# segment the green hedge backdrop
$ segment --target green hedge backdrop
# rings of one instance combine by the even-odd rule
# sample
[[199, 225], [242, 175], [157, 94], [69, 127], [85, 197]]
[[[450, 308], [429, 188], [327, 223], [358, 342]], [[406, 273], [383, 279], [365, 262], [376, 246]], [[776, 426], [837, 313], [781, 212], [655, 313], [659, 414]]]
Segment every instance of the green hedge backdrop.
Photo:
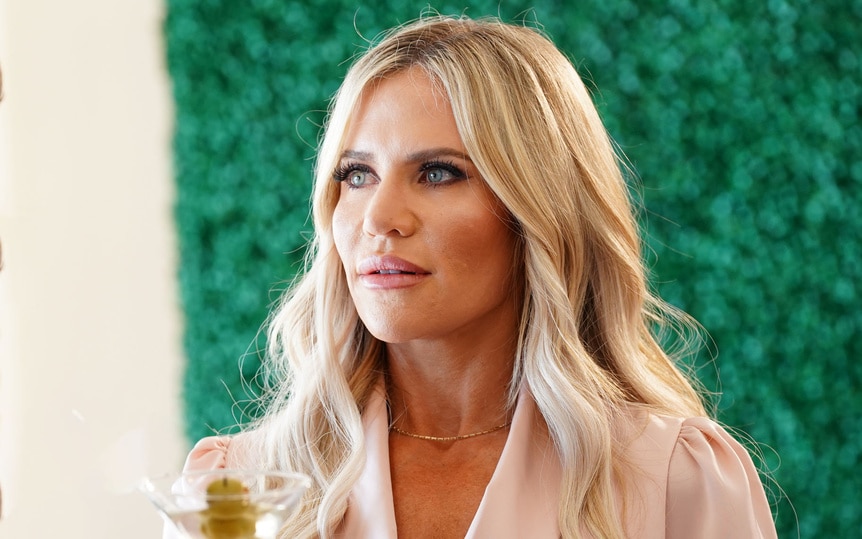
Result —
[[[492, 15], [542, 26], [596, 88], [595, 98], [608, 127], [641, 176], [642, 219], [657, 287], [664, 298], [693, 314], [710, 332], [718, 356], [699, 371], [708, 388], [721, 391], [720, 420], [749, 432], [763, 447], [766, 465], [791, 501], [774, 489], [774, 507], [781, 537], [855, 537], [862, 529], [859, 505], [862, 361], [860, 300], [862, 199], [862, 128], [859, 124], [862, 95], [862, 0], [779, 1], [607, 0], [504, 2], [432, 3], [442, 14]], [[180, 283], [186, 322], [185, 425], [190, 440], [235, 426], [256, 412], [242, 403], [252, 394], [262, 340], [258, 332], [273, 301], [298, 268], [307, 221], [312, 160], [324, 109], [354, 54], [383, 29], [416, 18], [428, 3], [390, 0], [361, 6], [342, 0], [169, 0], [165, 32], [176, 106], [175, 165], [178, 193], [176, 213], [181, 249]]]

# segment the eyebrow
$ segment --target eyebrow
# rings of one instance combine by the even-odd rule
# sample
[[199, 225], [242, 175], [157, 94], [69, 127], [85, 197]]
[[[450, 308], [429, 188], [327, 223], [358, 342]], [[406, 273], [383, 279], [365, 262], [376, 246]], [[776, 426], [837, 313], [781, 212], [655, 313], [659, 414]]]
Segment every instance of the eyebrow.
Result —
[[[432, 148], [415, 152], [408, 154], [405, 161], [409, 163], [416, 163], [430, 160], [441, 157], [454, 157], [465, 160], [472, 164], [472, 161], [465, 152], [446, 147], [440, 147], [438, 148]], [[370, 152], [357, 151], [348, 149], [342, 152], [339, 160], [348, 159], [354, 159], [362, 161], [374, 161], [374, 154]]]

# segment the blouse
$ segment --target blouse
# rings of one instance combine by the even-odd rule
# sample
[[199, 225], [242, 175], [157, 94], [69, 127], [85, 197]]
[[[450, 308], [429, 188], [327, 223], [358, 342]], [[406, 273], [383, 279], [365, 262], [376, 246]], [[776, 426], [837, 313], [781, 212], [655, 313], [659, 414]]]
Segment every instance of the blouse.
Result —
[[[727, 431], [710, 419], [700, 417], [678, 418], [642, 412], [633, 412], [626, 428], [630, 436], [622, 456], [635, 472], [627, 479], [624, 493], [616, 492], [617, 502], [625, 502], [624, 529], [627, 538], [773, 538], [777, 536], [766, 494], [750, 455]], [[508, 438], [465, 539], [559, 538], [558, 512], [562, 475], [562, 465], [529, 390], [522, 390], [514, 414]], [[366, 441], [366, 464], [349, 497], [347, 510], [335, 537], [395, 539], [397, 534], [390, 474], [388, 441], [389, 421], [385, 395], [381, 389], [375, 392], [362, 416]], [[231, 437], [207, 437], [198, 442], [187, 458], [185, 470], [229, 469], [238, 459], [232, 452]], [[584, 528], [583, 537], [591, 537]]]

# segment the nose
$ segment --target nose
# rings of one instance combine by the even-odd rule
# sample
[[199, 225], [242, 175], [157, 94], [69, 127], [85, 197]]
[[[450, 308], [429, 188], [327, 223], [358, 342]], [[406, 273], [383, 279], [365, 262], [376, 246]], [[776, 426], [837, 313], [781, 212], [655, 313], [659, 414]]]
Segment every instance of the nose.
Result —
[[411, 194], [411, 190], [396, 179], [383, 180], [374, 187], [365, 207], [363, 223], [363, 232], [372, 237], [391, 236], [400, 237], [408, 237], [415, 233], [418, 221], [414, 198]]

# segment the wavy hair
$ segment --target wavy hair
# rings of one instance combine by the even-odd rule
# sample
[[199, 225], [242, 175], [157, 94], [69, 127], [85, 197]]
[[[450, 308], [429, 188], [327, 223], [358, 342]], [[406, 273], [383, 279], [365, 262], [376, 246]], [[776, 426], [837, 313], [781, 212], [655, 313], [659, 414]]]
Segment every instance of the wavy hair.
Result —
[[584, 85], [570, 61], [539, 30], [490, 20], [432, 16], [393, 30], [353, 63], [333, 100], [316, 161], [313, 206], [314, 231], [304, 272], [271, 316], [266, 398], [267, 414], [240, 438], [255, 465], [300, 470], [311, 475], [314, 486], [286, 531], [290, 537], [331, 536], [346, 511], [349, 492], [362, 471], [365, 454], [361, 413], [385, 366], [384, 345], [366, 331], [350, 298], [342, 264], [335, 250], [331, 225], [339, 191], [332, 177], [354, 109], [364, 89], [374, 82], [411, 67], [422, 67], [449, 98], [461, 138], [478, 171], [509, 212], [521, 239], [523, 297], [511, 398], [520, 384], [527, 383], [559, 452], [564, 472], [559, 522], [564, 537], [578, 537], [585, 532], [605, 538], [624, 535], [613, 488], [622, 480], [618, 423], [632, 403], [660, 413], [682, 416], [707, 415], [697, 391], [661, 346], [656, 329], [691, 322], [650, 293], [632, 203], [620, 160]]

